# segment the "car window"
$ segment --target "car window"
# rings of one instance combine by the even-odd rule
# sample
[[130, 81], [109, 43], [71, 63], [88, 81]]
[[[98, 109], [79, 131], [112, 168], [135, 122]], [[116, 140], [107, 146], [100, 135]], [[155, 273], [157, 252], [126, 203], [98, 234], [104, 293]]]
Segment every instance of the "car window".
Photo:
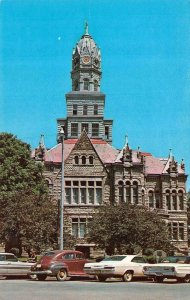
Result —
[[176, 263], [180, 261], [180, 262], [184, 262], [186, 258], [185, 256], [171, 256], [167, 257], [160, 262], [165, 263]]
[[142, 257], [135, 257], [130, 261], [137, 263], [146, 263], [146, 260]]
[[84, 257], [82, 253], [76, 253], [76, 259], [82, 260], [83, 258], [84, 260]]
[[65, 254], [62, 258], [66, 260], [68, 260], [75, 259], [75, 255], [72, 253], [69, 253]]
[[19, 260], [13, 255], [6, 255], [6, 261], [14, 261], [15, 262]]
[[124, 256], [116, 255], [115, 256], [107, 257], [102, 260], [103, 261], [121, 261], [127, 257], [128, 256]]
[[44, 256], [51, 256], [55, 255], [55, 252], [52, 251], [44, 253]]
[[5, 255], [0, 255], [0, 261], [5, 261], [6, 259]]

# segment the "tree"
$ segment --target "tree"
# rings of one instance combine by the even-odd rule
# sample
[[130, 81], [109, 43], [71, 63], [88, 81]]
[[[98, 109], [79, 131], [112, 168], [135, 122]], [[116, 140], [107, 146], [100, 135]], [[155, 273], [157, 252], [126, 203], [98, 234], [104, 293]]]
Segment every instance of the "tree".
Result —
[[56, 240], [57, 222], [57, 208], [48, 195], [48, 189], [43, 174], [43, 167], [41, 163], [37, 163], [31, 159], [31, 150], [29, 145], [21, 141], [11, 134], [5, 133], [0, 133], [0, 208], [0, 240], [5, 242], [8, 251], [12, 247], [18, 246], [20, 252], [23, 245], [29, 252], [33, 248], [38, 251], [54, 244]]
[[119, 253], [123, 253], [123, 252], [131, 254], [147, 248], [152, 248], [156, 250], [158, 249], [166, 251], [171, 249], [171, 245], [168, 236], [166, 224], [156, 212], [152, 212], [143, 206], [139, 207], [140, 206], [121, 204], [123, 205], [111, 206], [104, 206], [98, 209], [94, 216], [94, 217], [89, 226], [88, 238], [90, 242], [96, 243], [100, 248], [105, 249], [106, 253], [110, 255], [116, 251]]

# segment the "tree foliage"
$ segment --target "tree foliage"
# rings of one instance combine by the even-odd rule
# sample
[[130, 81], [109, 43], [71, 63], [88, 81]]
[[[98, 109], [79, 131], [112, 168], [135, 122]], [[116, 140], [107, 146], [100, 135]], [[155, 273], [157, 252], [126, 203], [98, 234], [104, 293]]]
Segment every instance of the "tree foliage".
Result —
[[167, 231], [167, 225], [156, 212], [150, 212], [146, 207], [122, 204], [124, 205], [110, 206], [104, 206], [98, 209], [90, 225], [88, 236], [89, 241], [97, 244], [100, 248], [105, 249], [107, 254], [113, 254], [114, 252], [131, 254], [147, 248], [159, 249], [161, 250], [168, 251], [171, 247]]
[[31, 159], [31, 150], [29, 145], [21, 141], [11, 134], [1, 133], [0, 136], [0, 208], [0, 240], [6, 242], [8, 248], [17, 245], [20, 249], [23, 245], [29, 250], [33, 248], [38, 251], [51, 245], [55, 242], [57, 226], [57, 208], [48, 195], [47, 187], [43, 175], [43, 167], [41, 163], [37, 163]]

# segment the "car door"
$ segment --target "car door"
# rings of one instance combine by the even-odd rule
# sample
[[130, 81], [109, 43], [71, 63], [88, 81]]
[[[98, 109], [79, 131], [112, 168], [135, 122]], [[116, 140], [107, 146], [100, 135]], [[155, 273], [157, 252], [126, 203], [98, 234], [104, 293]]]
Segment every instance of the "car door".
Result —
[[76, 272], [75, 259], [75, 255], [72, 251], [71, 253], [67, 253], [63, 255], [62, 259], [64, 263], [68, 266], [68, 271], [70, 275], [75, 274]]
[[84, 267], [84, 265], [87, 261], [84, 257], [83, 253], [76, 253], [76, 268], [77, 274], [81, 275], [85, 275], [86, 274], [83, 269]]
[[26, 268], [23, 262], [20, 262], [16, 257], [16, 256], [9, 254], [7, 254], [6, 257], [6, 263], [8, 275], [23, 275], [27, 273], [26, 270]]
[[8, 271], [6, 259], [6, 255], [4, 254], [0, 254], [0, 276], [4, 276], [8, 274]]
[[143, 269], [144, 264], [146, 264], [146, 260], [143, 257], [139, 256], [138, 257], [134, 257], [131, 261], [133, 264], [134, 272], [134, 276], [142, 276], [144, 275], [142, 271]]

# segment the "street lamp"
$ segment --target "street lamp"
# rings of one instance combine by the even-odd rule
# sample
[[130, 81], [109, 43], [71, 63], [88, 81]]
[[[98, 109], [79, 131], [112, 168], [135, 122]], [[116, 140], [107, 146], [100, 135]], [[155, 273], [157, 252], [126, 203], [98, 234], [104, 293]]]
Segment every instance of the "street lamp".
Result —
[[62, 149], [61, 164], [62, 162], [61, 171], [61, 191], [60, 208], [60, 250], [63, 250], [63, 235], [64, 217], [64, 206], [65, 190], [64, 173], [64, 131], [62, 127], [61, 128], [60, 133], [60, 137], [62, 145]]

